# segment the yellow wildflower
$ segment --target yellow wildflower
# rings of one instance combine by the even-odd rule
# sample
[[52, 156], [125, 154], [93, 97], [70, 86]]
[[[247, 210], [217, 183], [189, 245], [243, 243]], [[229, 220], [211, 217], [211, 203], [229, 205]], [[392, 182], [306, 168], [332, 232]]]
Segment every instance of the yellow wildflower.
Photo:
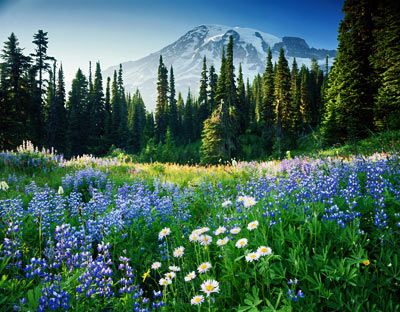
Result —
[[367, 259], [367, 260], [362, 261], [362, 265], [363, 263], [366, 267], [367, 266], [370, 264], [370, 260]]
[[150, 269], [149, 269], [142, 275], [143, 281], [144, 283], [146, 279], [149, 275], [150, 277]]

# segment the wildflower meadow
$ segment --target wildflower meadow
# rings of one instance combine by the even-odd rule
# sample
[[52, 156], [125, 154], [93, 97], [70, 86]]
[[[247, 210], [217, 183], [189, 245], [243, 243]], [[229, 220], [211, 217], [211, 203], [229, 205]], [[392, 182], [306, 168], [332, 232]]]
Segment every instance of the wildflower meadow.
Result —
[[237, 162], [211, 167], [182, 166], [163, 164], [136, 164], [124, 159], [95, 158], [88, 156], [67, 160], [49, 151], [40, 151], [28, 145], [16, 152], [0, 153], [0, 311], [337, 311], [400, 311], [400, 265], [399, 261], [400, 233], [400, 154], [375, 154], [371, 156], [328, 157], [315, 159], [305, 157], [258, 163]]

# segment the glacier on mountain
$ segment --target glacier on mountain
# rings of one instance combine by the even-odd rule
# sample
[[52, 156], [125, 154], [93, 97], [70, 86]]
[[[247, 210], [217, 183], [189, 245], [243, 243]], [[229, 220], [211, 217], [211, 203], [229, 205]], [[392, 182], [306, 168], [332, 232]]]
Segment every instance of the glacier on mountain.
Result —
[[[249, 28], [222, 26], [224, 25], [200, 25], [187, 32], [176, 41], [158, 51], [138, 60], [122, 63], [126, 91], [131, 92], [139, 89], [148, 109], [154, 110], [156, 102], [156, 91], [157, 73], [160, 54], [168, 69], [173, 66], [175, 78], [176, 90], [185, 96], [189, 88], [192, 94], [196, 95], [198, 91], [203, 57], [206, 56], [208, 68], [213, 64], [218, 74], [219, 71], [223, 47], [227, 45], [230, 35], [234, 40], [234, 63], [236, 72], [241, 62], [245, 79], [252, 79], [256, 74], [264, 72], [268, 48], [272, 50], [273, 62], [277, 61], [279, 49], [283, 47], [290, 66], [295, 56], [299, 67], [303, 64], [310, 66], [312, 58], [316, 58], [321, 66], [325, 64], [325, 56], [329, 56], [329, 65], [332, 65], [336, 50], [330, 50], [310, 48], [304, 39], [295, 37], [278, 37], [264, 32]], [[112, 77], [113, 71], [119, 67], [117, 65], [104, 70], [103, 75]]]

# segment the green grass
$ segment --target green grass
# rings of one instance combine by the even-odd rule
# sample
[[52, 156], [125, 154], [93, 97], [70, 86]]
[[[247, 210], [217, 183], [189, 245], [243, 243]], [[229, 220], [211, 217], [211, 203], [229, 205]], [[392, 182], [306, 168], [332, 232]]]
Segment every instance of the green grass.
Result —
[[301, 156], [324, 157], [331, 157], [340, 156], [344, 157], [354, 155], [361, 155], [368, 156], [374, 153], [392, 153], [400, 151], [400, 131], [389, 131], [381, 133], [373, 134], [368, 138], [353, 142], [348, 142], [344, 144], [325, 148], [322, 147], [322, 141], [319, 133], [317, 132], [304, 137], [299, 140], [299, 148], [291, 151], [291, 156]]

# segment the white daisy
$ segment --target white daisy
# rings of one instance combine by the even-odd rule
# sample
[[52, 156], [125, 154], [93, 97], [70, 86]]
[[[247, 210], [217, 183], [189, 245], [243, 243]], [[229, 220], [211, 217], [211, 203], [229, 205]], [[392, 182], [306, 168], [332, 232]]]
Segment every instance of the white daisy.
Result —
[[235, 227], [231, 229], [230, 232], [230, 233], [235, 235], [239, 233], [241, 230], [239, 227]]
[[251, 231], [255, 230], [259, 225], [259, 222], [257, 221], [252, 221], [254, 222], [250, 222], [247, 227], [248, 230]]
[[239, 239], [236, 243], [235, 246], [238, 248], [242, 248], [246, 246], [248, 244], [248, 240], [245, 238], [241, 238], [243, 239]]
[[198, 241], [200, 236], [199, 235], [197, 232], [192, 232], [189, 236], [189, 241], [193, 242], [197, 242]]
[[188, 282], [194, 279], [195, 277], [196, 279], [196, 275], [195, 271], [193, 271], [189, 273], [184, 277], [184, 279], [187, 283]]
[[222, 226], [219, 227], [214, 231], [214, 235], [218, 236], [219, 235], [225, 233], [227, 229], [224, 227], [220, 227]]
[[151, 267], [153, 270], [157, 270], [157, 269], [161, 268], [161, 263], [159, 262], [154, 262], [151, 266]]
[[227, 244], [229, 240], [229, 238], [227, 237], [222, 238], [224, 239], [218, 239], [216, 243], [218, 246], [223, 246]]
[[173, 252], [173, 256], [177, 258], [179, 258], [183, 256], [185, 248], [182, 246], [175, 248]]
[[248, 254], [247, 254], [245, 258], [247, 262], [252, 262], [258, 260], [260, 258], [260, 254], [257, 252], [252, 252]]
[[257, 250], [257, 251], [260, 255], [261, 256], [269, 255], [272, 254], [272, 249], [270, 247], [264, 246], [260, 246]]
[[165, 278], [171, 280], [175, 278], [176, 277], [176, 273], [172, 271], [170, 272], [168, 272], [164, 274]]
[[197, 269], [199, 273], [205, 273], [210, 270], [212, 266], [211, 263], [207, 262], [204, 262], [199, 265]]
[[201, 288], [204, 293], [208, 296], [212, 293], [218, 293], [219, 291], [219, 283], [215, 280], [206, 280], [201, 284]]
[[180, 267], [176, 266], [169, 266], [169, 270], [174, 272], [178, 272], [181, 271]]
[[201, 295], [198, 295], [194, 296], [191, 300], [191, 305], [199, 305], [204, 302], [204, 297]]
[[199, 238], [200, 244], [204, 246], [206, 246], [210, 245], [212, 241], [212, 237], [208, 235], [201, 235]]
[[159, 281], [159, 285], [163, 286], [167, 286], [173, 282], [169, 279], [167, 278], [161, 278]]
[[248, 208], [254, 206], [257, 202], [254, 197], [246, 196], [245, 195], [242, 202], [244, 206], [244, 207]]
[[161, 240], [165, 237], [169, 235], [171, 231], [170, 228], [163, 228], [159, 233], [159, 240]]

